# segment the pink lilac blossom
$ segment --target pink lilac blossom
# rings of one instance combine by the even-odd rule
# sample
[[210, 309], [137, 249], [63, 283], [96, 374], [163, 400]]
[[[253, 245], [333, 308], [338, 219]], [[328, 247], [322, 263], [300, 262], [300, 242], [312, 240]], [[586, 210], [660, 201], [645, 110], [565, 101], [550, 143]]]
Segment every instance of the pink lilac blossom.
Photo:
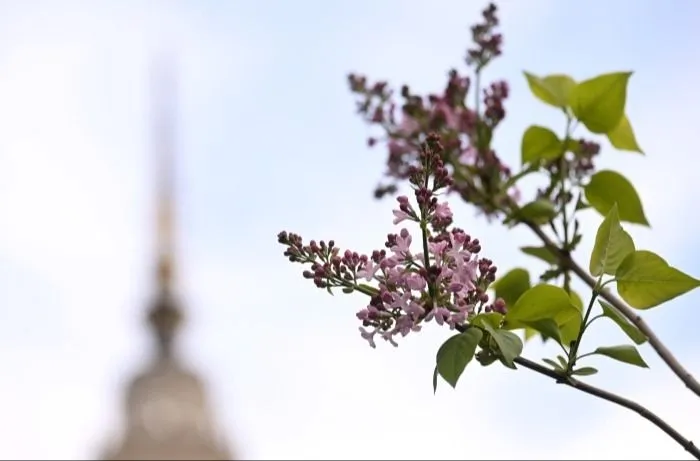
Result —
[[[354, 74], [347, 76], [351, 91], [360, 97], [357, 103], [359, 113], [370, 123], [383, 129], [388, 153], [386, 163], [389, 182], [378, 185], [374, 191], [376, 199], [398, 192], [398, 185], [409, 178], [412, 167], [421, 155], [420, 143], [430, 131], [436, 131], [443, 135], [445, 146], [444, 161], [461, 171], [454, 185], [448, 192], [459, 194], [463, 200], [476, 206], [488, 219], [502, 215], [510, 201], [520, 201], [519, 191], [512, 189], [505, 191], [506, 184], [512, 177], [510, 169], [504, 164], [494, 150], [491, 142], [494, 132], [505, 117], [504, 101], [510, 94], [508, 83], [500, 80], [472, 90], [473, 96], [480, 101], [469, 108], [471, 79], [452, 68], [443, 91], [435, 94], [422, 95], [414, 94], [406, 84], [397, 92], [393, 91], [387, 83], [368, 84], [366, 77]], [[478, 79], [485, 66], [501, 54], [502, 36], [497, 30], [499, 23], [496, 7], [491, 3], [482, 13], [482, 20], [471, 28], [473, 45], [467, 50], [466, 63]], [[584, 170], [589, 162], [584, 160], [575, 171]], [[397, 220], [406, 219], [405, 210], [396, 216]], [[367, 141], [373, 147], [378, 140], [373, 137]], [[401, 94], [402, 102], [396, 100], [395, 93]]]
[[[443, 240], [432, 242], [429, 246], [430, 250], [428, 270], [421, 262], [414, 262], [410, 265], [398, 265], [375, 275], [375, 279], [379, 285], [379, 295], [373, 297], [369, 305], [357, 313], [357, 318], [363, 321], [362, 336], [369, 341], [371, 346], [375, 347], [374, 337], [376, 333], [381, 332], [384, 339], [396, 344], [392, 338], [398, 334], [405, 336], [412, 331], [416, 331], [420, 324], [434, 321], [439, 325], [447, 324], [451, 329], [464, 322], [468, 316], [475, 313], [476, 306], [482, 298], [482, 292], [476, 287], [480, 279], [479, 266], [491, 266], [477, 259], [478, 240], [471, 240], [469, 236], [462, 231], [457, 229], [443, 236]], [[435, 290], [444, 295], [431, 306], [429, 313], [421, 304], [425, 296], [425, 289], [431, 282], [430, 272], [437, 274], [433, 281]], [[410, 252], [409, 246], [412, 239], [406, 229], [402, 229], [401, 236], [396, 236], [396, 240], [402, 244], [392, 246], [392, 250], [402, 255]], [[360, 270], [364, 271], [374, 263], [369, 260], [361, 264]], [[394, 319], [393, 328], [388, 328], [387, 319]]]
[[404, 136], [409, 137], [420, 131], [421, 127], [418, 121], [414, 118], [409, 115], [404, 111], [402, 113], [402, 119], [398, 127], [398, 133]]
[[[304, 271], [303, 276], [314, 281], [316, 286], [330, 291], [336, 287], [347, 293], [358, 291], [370, 297], [369, 303], [355, 315], [361, 321], [360, 334], [372, 347], [376, 347], [377, 336], [397, 347], [396, 339], [421, 330], [423, 324], [433, 322], [454, 329], [468, 321], [470, 317], [480, 312], [505, 312], [505, 303], [499, 299], [490, 304], [486, 289], [495, 278], [496, 268], [489, 259], [479, 257], [481, 244], [459, 228], [448, 229], [452, 221], [452, 213], [447, 202], [437, 202], [438, 191], [451, 185], [451, 179], [441, 159], [442, 146], [437, 135], [431, 134], [423, 145], [421, 154], [422, 166], [411, 170], [410, 181], [413, 186], [416, 206], [412, 205], [407, 196], [399, 196], [397, 200], [399, 207], [394, 213], [394, 223], [408, 220], [420, 223], [419, 233], [414, 236], [406, 228], [387, 236], [384, 249], [365, 255], [347, 250], [341, 253], [335, 242], [312, 241], [306, 246], [298, 234], [282, 232], [278, 235], [278, 241], [287, 247], [284, 254], [290, 261], [310, 265], [310, 269]], [[416, 244], [423, 247], [415, 253], [411, 247]]]

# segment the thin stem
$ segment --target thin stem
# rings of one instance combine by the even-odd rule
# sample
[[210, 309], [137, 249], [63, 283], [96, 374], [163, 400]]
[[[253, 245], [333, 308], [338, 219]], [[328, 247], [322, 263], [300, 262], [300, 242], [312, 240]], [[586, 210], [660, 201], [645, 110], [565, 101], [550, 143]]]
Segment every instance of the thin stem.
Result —
[[[572, 120], [571, 116], [567, 116], [565, 133], [562, 151], [558, 163], [558, 170], [560, 185], [560, 192], [561, 210], [563, 233], [563, 248], [568, 250], [571, 243], [569, 239], [569, 226], [567, 208], [567, 198], [566, 181], [568, 174], [566, 170], [566, 145], [570, 135]], [[564, 287], [567, 293], [570, 293], [570, 287], [571, 279], [569, 269], [563, 267]]]
[[680, 445], [688, 452], [700, 461], [700, 449], [691, 441], [687, 439], [661, 418], [643, 406], [633, 401], [596, 387], [590, 385], [570, 377], [566, 377], [546, 367], [522, 357], [519, 357], [514, 360], [517, 364], [536, 372], [554, 379], [557, 383], [564, 384], [575, 389], [602, 399], [631, 410], [650, 422], [660, 429]]
[[[427, 205], [424, 203], [420, 203], [419, 212], [420, 210], [420, 225], [422, 237], [423, 256], [424, 267], [427, 273], [429, 266], [428, 226], [428, 216]], [[427, 190], [429, 185], [428, 162], [427, 157], [423, 166], [424, 170], [424, 176], [423, 187]], [[435, 298], [435, 290], [432, 281], [428, 280], [428, 291], [431, 302], [431, 306]]]
[[[475, 88], [475, 113], [478, 121], [481, 115], [480, 113], [481, 91], [481, 69], [477, 68], [475, 72], [474, 84]], [[476, 130], [477, 143], [477, 147], [480, 148], [479, 129]]]
[[598, 294], [596, 285], [592, 292], [591, 299], [588, 305], [584, 316], [582, 322], [579, 332], [575, 341], [571, 347], [569, 353], [569, 359], [567, 368], [566, 372], [567, 376], [570, 375], [576, 363], [577, 359], [577, 354], [584, 334], [588, 324], [588, 320], [592, 311], [593, 306], [596, 298]]
[[[700, 384], [686, 368], [677, 360], [673, 354], [656, 335], [649, 325], [634, 311], [607, 289], [601, 289], [598, 294], [621, 314], [639, 329], [647, 338], [649, 343], [656, 353], [686, 386], [700, 398]], [[596, 287], [597, 281], [575, 262], [569, 253], [560, 248], [544, 233], [540, 227], [530, 221], [524, 221], [527, 226], [536, 234], [549, 250], [559, 257], [561, 264], [571, 270], [585, 283], [592, 288]]]
[[522, 170], [518, 173], [512, 176], [505, 182], [503, 186], [503, 190], [507, 190], [511, 188], [514, 184], [522, 178], [538, 170], [534, 166], [529, 166]]
[[361, 284], [354, 283], [350, 283], [343, 281], [344, 285], [349, 288], [352, 288], [357, 291], [370, 297], [371, 298], [377, 295], [378, 292], [375, 288]]
[[587, 328], [596, 320], [600, 318], [604, 317], [606, 316], [602, 314], [598, 314], [589, 320], [585, 325], [586, 329]]
[[588, 357], [594, 355], [595, 355], [596, 352], [590, 352], [588, 353], [582, 354], [576, 358], [578, 359], [576, 360], [580, 360], [586, 357]]

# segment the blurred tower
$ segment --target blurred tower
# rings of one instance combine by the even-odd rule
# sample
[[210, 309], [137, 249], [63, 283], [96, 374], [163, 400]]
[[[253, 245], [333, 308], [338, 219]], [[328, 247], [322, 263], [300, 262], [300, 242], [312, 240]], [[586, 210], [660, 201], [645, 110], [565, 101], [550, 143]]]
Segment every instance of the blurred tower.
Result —
[[175, 91], [172, 70], [161, 62], [157, 70], [154, 83], [156, 131], [155, 147], [157, 158], [157, 238], [156, 293], [147, 315], [156, 346], [156, 353], [147, 368], [132, 380], [126, 392], [125, 407], [126, 426], [121, 444], [103, 455], [104, 460], [227, 460], [234, 459], [218, 435], [202, 381], [184, 366], [175, 350], [175, 340], [183, 319], [182, 310], [174, 291], [175, 282], [174, 219], [174, 191], [173, 178], [174, 148], [173, 99]]

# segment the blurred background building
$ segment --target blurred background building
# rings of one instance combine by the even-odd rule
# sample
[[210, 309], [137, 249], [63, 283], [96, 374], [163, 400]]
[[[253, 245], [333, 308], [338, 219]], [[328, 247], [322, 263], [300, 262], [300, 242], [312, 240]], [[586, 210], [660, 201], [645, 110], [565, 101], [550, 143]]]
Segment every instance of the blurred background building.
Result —
[[175, 167], [176, 145], [175, 133], [176, 99], [175, 71], [170, 62], [161, 61], [156, 67], [153, 80], [154, 148], [156, 164], [157, 221], [155, 279], [155, 295], [147, 312], [147, 317], [154, 343], [155, 353], [146, 368], [131, 380], [123, 398], [124, 421], [123, 434], [119, 442], [108, 447], [102, 455], [104, 460], [222, 460], [233, 459], [224, 440], [220, 437], [203, 380], [185, 365], [177, 350], [177, 335], [183, 323], [183, 311], [177, 292], [176, 276]]

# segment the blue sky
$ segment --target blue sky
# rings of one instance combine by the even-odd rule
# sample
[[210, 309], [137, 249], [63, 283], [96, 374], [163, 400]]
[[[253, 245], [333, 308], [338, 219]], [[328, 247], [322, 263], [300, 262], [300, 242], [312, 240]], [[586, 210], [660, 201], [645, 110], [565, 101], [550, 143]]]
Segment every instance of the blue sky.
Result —
[[[430, 382], [436, 348], [448, 333], [435, 328], [402, 342], [398, 350], [384, 344], [372, 351], [359, 337], [354, 313], [363, 305], [363, 298], [329, 296], [300, 278], [300, 269], [285, 262], [274, 236], [283, 228], [311, 238], [333, 238], [341, 245], [364, 251], [379, 247], [391, 227], [391, 203], [372, 201], [371, 191], [383, 170], [384, 152], [365, 148], [369, 129], [357, 118], [344, 76], [351, 70], [427, 92], [441, 89], [448, 68], [460, 65], [471, 26], [483, 4], [461, 1], [312, 2], [193, 2], [0, 1], [0, 261], [0, 426], [3, 458], [90, 458], [119, 433], [123, 385], [148, 357], [151, 347], [141, 319], [152, 289], [153, 175], [150, 134], [149, 63], [164, 42], [179, 49], [179, 219], [180, 289], [190, 317], [183, 339], [183, 352], [208, 381], [220, 428], [246, 459], [515, 459], [664, 459], [688, 456], [639, 416], [597, 401], [524, 370], [469, 368], [455, 391], [443, 385], [433, 397]], [[560, 128], [557, 112], [533, 100], [520, 72], [567, 72], [579, 80], [606, 71], [633, 70], [627, 111], [647, 157], [605, 149], [598, 165], [622, 171], [639, 187], [653, 230], [629, 226], [638, 246], [656, 251], [687, 273], [700, 274], [694, 214], [696, 179], [696, 121], [700, 119], [697, 52], [699, 4], [688, 0], [664, 4], [631, 1], [502, 1], [505, 54], [487, 73], [488, 78], [507, 78], [513, 89], [496, 146], [506, 160], [516, 164], [521, 133], [532, 122]], [[592, 382], [639, 399], [690, 436], [700, 437], [696, 418], [700, 404], [644, 346], [642, 351], [652, 370], [628, 369], [601, 360]], [[683, 362], [700, 375], [700, 343], [690, 316], [700, 299], [700, 291], [643, 314]], [[486, 225], [469, 207], [455, 204], [459, 225], [482, 240], [485, 253], [501, 267], [542, 268], [516, 251], [518, 246], [535, 243], [530, 233]], [[600, 325], [593, 338], [600, 344], [620, 344], [626, 339], [611, 327]], [[524, 353], [535, 360], [550, 352], [533, 342]], [[591, 212], [583, 220], [590, 235], [600, 220]], [[578, 256], [585, 263], [593, 238], [588, 234]], [[377, 404], [372, 395], [386, 395], [387, 404]]]

